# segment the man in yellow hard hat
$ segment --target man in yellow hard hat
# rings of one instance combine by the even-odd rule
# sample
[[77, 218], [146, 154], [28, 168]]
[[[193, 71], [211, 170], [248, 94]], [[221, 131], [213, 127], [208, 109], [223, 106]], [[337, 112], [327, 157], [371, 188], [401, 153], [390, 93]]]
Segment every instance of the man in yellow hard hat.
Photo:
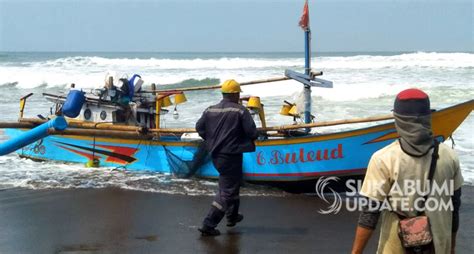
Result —
[[255, 151], [254, 141], [258, 136], [255, 124], [248, 110], [239, 103], [241, 89], [239, 83], [232, 79], [224, 82], [221, 87], [223, 98], [218, 104], [211, 106], [204, 111], [201, 117], [196, 124], [196, 129], [199, 134], [205, 141], [206, 147], [212, 158], [213, 164], [219, 173], [219, 189], [213, 202], [210, 210], [203, 222], [203, 226], [198, 230], [204, 235], [214, 236], [220, 234], [216, 227], [223, 217], [227, 216], [227, 226], [231, 227], [234, 226], [243, 219], [242, 215], [238, 213], [240, 201], [239, 196], [239, 190], [243, 175], [242, 173], [243, 153]]

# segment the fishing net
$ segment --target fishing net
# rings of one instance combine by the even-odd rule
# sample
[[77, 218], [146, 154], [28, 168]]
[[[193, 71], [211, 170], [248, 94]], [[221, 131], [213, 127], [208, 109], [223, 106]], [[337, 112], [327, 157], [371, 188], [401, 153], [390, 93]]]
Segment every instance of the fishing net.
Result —
[[177, 155], [172, 152], [164, 145], [163, 147], [165, 151], [167, 160], [173, 174], [174, 175], [180, 178], [188, 178], [193, 176], [197, 171], [200, 167], [210, 160], [210, 157], [205, 147], [204, 142], [199, 142], [197, 150], [193, 156], [192, 160], [183, 160]]

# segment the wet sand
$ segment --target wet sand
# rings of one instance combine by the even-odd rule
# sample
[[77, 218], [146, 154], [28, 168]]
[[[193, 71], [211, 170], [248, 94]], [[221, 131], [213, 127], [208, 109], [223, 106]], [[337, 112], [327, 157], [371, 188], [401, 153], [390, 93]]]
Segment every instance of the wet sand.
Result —
[[[0, 190], [0, 253], [172, 253], [349, 253], [352, 244], [358, 213], [343, 210], [337, 215], [322, 215], [317, 212], [320, 208], [327, 208], [326, 203], [313, 196], [292, 194], [282, 197], [242, 197], [242, 211], [245, 216], [244, 222], [229, 230], [223, 222], [219, 225], [222, 235], [214, 238], [200, 236], [197, 230], [211, 203], [212, 196], [196, 196], [174, 195], [112, 189], [27, 190], [23, 189]], [[471, 238], [474, 234], [474, 188], [465, 186], [463, 190], [463, 204], [461, 214], [461, 228], [458, 234], [458, 253], [474, 253], [474, 244]], [[378, 234], [372, 237], [366, 253], [375, 253]]]

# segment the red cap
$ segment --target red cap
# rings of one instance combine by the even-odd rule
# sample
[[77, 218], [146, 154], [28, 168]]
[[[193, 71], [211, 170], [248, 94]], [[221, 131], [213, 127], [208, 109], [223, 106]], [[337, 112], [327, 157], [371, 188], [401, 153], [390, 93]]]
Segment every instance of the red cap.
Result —
[[420, 115], [426, 115], [431, 113], [429, 96], [421, 90], [414, 88], [410, 88], [412, 89], [407, 89], [399, 93], [396, 98], [394, 104], [394, 112], [398, 114], [405, 115], [419, 116]]

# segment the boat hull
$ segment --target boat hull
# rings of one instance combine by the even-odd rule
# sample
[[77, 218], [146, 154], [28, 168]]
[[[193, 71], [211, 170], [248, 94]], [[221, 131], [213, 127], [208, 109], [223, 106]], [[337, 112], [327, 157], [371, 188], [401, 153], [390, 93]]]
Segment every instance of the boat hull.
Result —
[[[326, 175], [336, 176], [359, 175], [364, 174], [371, 155], [376, 151], [394, 141], [398, 138], [393, 122], [370, 127], [343, 132], [264, 140], [256, 142], [256, 151], [244, 154], [243, 172], [245, 180], [270, 182], [279, 181], [299, 181], [313, 179]], [[177, 139], [159, 140], [138, 140], [111, 138], [64, 135], [52, 135], [17, 151], [20, 156], [40, 160], [49, 160], [80, 163], [85, 163], [94, 158], [100, 160], [100, 166], [124, 168], [128, 170], [145, 170], [172, 174], [184, 169], [179, 168], [192, 161], [199, 148], [199, 143], [190, 141], [182, 141]], [[474, 106], [473, 100], [433, 113], [433, 128], [434, 134], [438, 140], [443, 141], [448, 138], [470, 113]], [[208, 158], [197, 169], [195, 173], [199, 177], [213, 178], [217, 177], [218, 173]], [[6, 129], [5, 133], [9, 136], [13, 137], [21, 134], [25, 130], [17, 129]]]

